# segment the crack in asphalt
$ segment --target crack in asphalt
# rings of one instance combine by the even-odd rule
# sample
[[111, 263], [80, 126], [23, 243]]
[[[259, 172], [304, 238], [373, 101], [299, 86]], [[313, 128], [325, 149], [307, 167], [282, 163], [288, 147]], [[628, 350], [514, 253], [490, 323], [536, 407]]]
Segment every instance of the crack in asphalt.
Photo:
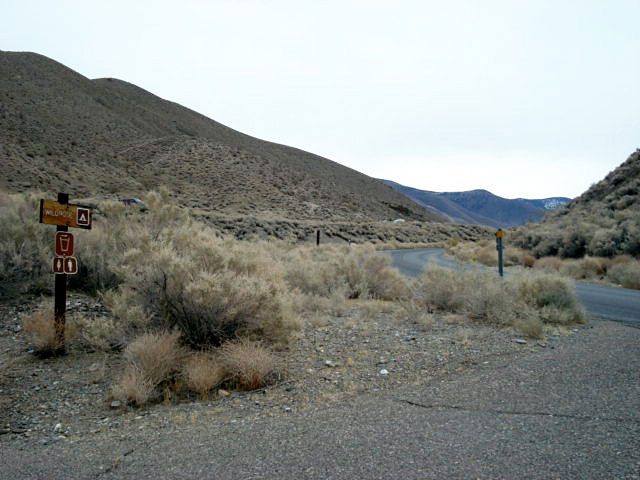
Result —
[[423, 404], [404, 399], [398, 399], [400, 402], [426, 409], [432, 409], [439, 408], [457, 410], [469, 412], [489, 413], [505, 415], [539, 416], [546, 417], [566, 418], [589, 421], [622, 422], [640, 424], [640, 419], [630, 418], [596, 417], [581, 415], [564, 414], [547, 412], [518, 411], [512, 410], [486, 409], [478, 409], [470, 408], [458, 405], [434, 404]]

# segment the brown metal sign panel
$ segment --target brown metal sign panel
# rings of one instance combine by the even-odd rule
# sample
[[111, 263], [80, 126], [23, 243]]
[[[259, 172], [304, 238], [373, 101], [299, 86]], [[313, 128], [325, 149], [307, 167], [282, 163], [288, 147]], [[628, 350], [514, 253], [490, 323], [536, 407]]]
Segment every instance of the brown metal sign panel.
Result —
[[65, 226], [75, 228], [91, 229], [92, 217], [91, 209], [85, 206], [70, 204], [62, 204], [55, 201], [42, 199], [40, 203], [40, 223]]
[[78, 269], [78, 265], [76, 257], [55, 257], [53, 260], [53, 273], [58, 274], [77, 274]]
[[55, 237], [55, 252], [56, 256], [68, 257], [74, 255], [74, 237], [72, 233], [68, 232], [56, 232]]
[[495, 234], [496, 237], [499, 238], [503, 238], [504, 236], [504, 231], [500, 230], [498, 230]]

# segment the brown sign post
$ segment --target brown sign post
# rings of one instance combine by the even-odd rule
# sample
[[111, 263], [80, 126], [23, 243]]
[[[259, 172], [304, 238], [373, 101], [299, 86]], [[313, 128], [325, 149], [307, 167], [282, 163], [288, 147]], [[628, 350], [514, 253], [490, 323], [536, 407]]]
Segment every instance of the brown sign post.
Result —
[[63, 353], [65, 349], [65, 319], [67, 288], [67, 274], [77, 274], [77, 259], [72, 256], [74, 252], [74, 235], [68, 232], [69, 227], [75, 228], [90, 229], [92, 221], [91, 209], [85, 206], [68, 204], [69, 196], [65, 193], [58, 193], [57, 201], [40, 200], [40, 223], [56, 225], [55, 248], [56, 257], [53, 263], [53, 270], [55, 278], [54, 322], [57, 341], [60, 346], [59, 353]]

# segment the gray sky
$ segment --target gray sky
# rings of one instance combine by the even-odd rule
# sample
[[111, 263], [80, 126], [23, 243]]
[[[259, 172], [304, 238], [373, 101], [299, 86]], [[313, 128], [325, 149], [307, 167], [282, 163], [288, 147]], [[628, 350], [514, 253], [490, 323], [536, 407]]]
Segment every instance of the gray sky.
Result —
[[33, 51], [55, 59], [89, 78], [117, 77], [195, 110], [246, 134], [311, 151], [367, 174], [427, 190], [450, 191], [484, 188], [504, 197], [577, 196], [626, 159], [640, 144], [640, 0], [582, 1], [317, 1], [117, 1], [58, 1], [0, 0], [0, 50]]

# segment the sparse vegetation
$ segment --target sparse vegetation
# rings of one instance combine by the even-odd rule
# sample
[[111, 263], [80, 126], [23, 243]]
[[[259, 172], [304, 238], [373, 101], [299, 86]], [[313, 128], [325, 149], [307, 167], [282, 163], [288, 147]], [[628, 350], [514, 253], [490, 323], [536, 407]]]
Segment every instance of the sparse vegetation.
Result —
[[[127, 208], [116, 202], [97, 202], [94, 229], [77, 237], [79, 263], [85, 266], [70, 286], [93, 295], [96, 291], [110, 311], [110, 316], [74, 315], [82, 345], [90, 350], [114, 351], [122, 348], [125, 365], [111, 391], [112, 397], [135, 407], [161, 399], [184, 397], [183, 387], [205, 399], [217, 387], [247, 390], [261, 387], [279, 378], [278, 360], [273, 352], [286, 346], [293, 334], [302, 327], [304, 318], [315, 328], [326, 328], [334, 318], [355, 310], [359, 312], [343, 325], [365, 333], [368, 322], [401, 309], [407, 321], [425, 332], [434, 327], [441, 312], [463, 325], [466, 317], [483, 324], [514, 327], [533, 337], [540, 338], [542, 323], [569, 323], [581, 320], [569, 305], [544, 296], [544, 289], [534, 282], [527, 287], [532, 300], [524, 294], [524, 283], [498, 281], [476, 272], [455, 272], [430, 268], [417, 283], [411, 283], [393, 268], [388, 257], [376, 251], [374, 246], [350, 244], [297, 245], [278, 241], [241, 242], [224, 237], [218, 230], [194, 220], [189, 212], [174, 205], [165, 189], [145, 196], [144, 210]], [[465, 243], [453, 239], [449, 244], [464, 253]], [[34, 283], [27, 279], [20, 288], [29, 290]], [[480, 247], [488, 252], [489, 242]]]
[[210, 391], [222, 383], [225, 378], [225, 370], [221, 362], [213, 351], [203, 351], [192, 354], [186, 362], [183, 369], [183, 377], [188, 388], [200, 395], [201, 399], [206, 400]]
[[276, 359], [268, 347], [260, 342], [251, 341], [243, 338], [242, 340], [227, 342], [220, 349], [220, 359], [232, 383], [238, 388], [242, 390], [254, 390], [264, 386], [276, 377], [278, 373], [278, 364]]
[[585, 256], [613, 258], [622, 255], [640, 256], [640, 203], [637, 198], [640, 187], [640, 150], [636, 150], [625, 162], [571, 203], [546, 217], [542, 223], [527, 225], [516, 230], [512, 235], [513, 244], [531, 251], [536, 258], [551, 256], [578, 259]]
[[51, 355], [63, 348], [68, 341], [76, 336], [77, 331], [73, 323], [67, 322], [64, 338], [64, 344], [57, 335], [52, 311], [46, 312], [43, 310], [37, 310], [25, 319], [23, 323], [25, 331], [30, 335], [36, 351], [42, 355]]
[[555, 275], [536, 273], [522, 273], [509, 279], [500, 279], [492, 273], [474, 270], [451, 271], [431, 266], [426, 269], [424, 274], [411, 285], [413, 294], [411, 300], [404, 305], [410, 318], [416, 316], [416, 312], [431, 312], [464, 313], [476, 321], [503, 326], [513, 326], [535, 338], [541, 337], [541, 323], [559, 323], [568, 324], [585, 322], [585, 316], [576, 296], [574, 287], [568, 279]]

